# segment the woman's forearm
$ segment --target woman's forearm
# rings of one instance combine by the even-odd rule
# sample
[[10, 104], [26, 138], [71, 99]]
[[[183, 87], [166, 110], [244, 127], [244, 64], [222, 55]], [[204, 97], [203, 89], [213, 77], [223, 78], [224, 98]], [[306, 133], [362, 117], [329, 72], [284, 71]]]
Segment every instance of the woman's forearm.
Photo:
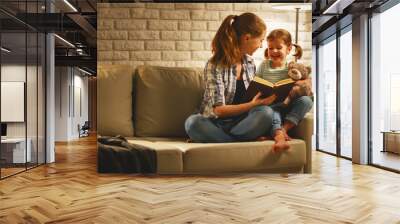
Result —
[[227, 117], [236, 116], [246, 112], [253, 108], [256, 104], [256, 103], [252, 101], [250, 102], [241, 104], [233, 105], [228, 105], [218, 106], [214, 108], [214, 112], [217, 116], [222, 118]]

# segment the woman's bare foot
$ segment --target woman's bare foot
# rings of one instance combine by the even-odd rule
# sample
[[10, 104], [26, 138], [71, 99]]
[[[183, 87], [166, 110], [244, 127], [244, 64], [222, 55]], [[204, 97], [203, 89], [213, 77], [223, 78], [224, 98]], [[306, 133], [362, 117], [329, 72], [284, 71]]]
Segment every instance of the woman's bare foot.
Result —
[[276, 152], [285, 150], [289, 149], [290, 145], [286, 142], [284, 131], [280, 130], [276, 130], [274, 138], [275, 142], [275, 143], [272, 148], [273, 151]]

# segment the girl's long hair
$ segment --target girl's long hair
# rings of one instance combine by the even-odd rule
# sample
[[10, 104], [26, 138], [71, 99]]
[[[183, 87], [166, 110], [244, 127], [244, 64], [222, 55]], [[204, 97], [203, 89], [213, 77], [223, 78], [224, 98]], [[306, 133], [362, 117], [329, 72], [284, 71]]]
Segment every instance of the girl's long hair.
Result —
[[223, 67], [229, 67], [241, 61], [240, 41], [240, 37], [245, 34], [249, 34], [253, 37], [257, 37], [263, 34], [266, 30], [266, 26], [263, 20], [256, 15], [252, 13], [244, 13], [238, 16], [236, 15], [230, 15], [226, 17], [223, 21], [216, 34], [212, 42], [212, 51], [213, 55], [210, 60], [210, 62], [216, 65], [220, 65]]

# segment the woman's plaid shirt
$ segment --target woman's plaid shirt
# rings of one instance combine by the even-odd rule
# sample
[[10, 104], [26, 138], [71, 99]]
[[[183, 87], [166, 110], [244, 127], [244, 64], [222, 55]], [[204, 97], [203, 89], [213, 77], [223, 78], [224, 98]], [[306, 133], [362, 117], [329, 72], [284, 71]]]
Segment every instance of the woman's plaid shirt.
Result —
[[[232, 65], [231, 67], [227, 68], [223, 68], [217, 65], [212, 64], [208, 61], [205, 67], [204, 72], [204, 79], [206, 87], [205, 90], [200, 108], [200, 112], [203, 116], [213, 118], [217, 118], [217, 116], [213, 110], [215, 106], [226, 105], [232, 104], [235, 95], [236, 87], [236, 65]], [[246, 90], [250, 82], [254, 78], [256, 67], [254, 61], [249, 55], [245, 55], [242, 59], [243, 79]]]

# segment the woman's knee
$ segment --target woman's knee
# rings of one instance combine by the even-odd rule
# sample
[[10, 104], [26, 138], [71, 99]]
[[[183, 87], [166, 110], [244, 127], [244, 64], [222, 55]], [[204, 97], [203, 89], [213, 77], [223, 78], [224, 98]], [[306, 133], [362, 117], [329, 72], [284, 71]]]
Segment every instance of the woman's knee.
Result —
[[270, 106], [264, 105], [261, 105], [254, 107], [249, 111], [252, 112], [261, 112], [263, 113], [272, 115], [273, 110]]
[[260, 106], [258, 106], [252, 109], [252, 113], [258, 114], [257, 115], [258, 119], [260, 119], [260, 122], [271, 122], [273, 117], [273, 109], [271, 107], [264, 105]]
[[204, 119], [207, 119], [202, 116], [203, 115], [197, 114], [195, 114], [188, 117], [185, 122], [185, 127], [186, 133], [193, 132], [191, 131], [196, 131], [200, 130], [204, 123]]

